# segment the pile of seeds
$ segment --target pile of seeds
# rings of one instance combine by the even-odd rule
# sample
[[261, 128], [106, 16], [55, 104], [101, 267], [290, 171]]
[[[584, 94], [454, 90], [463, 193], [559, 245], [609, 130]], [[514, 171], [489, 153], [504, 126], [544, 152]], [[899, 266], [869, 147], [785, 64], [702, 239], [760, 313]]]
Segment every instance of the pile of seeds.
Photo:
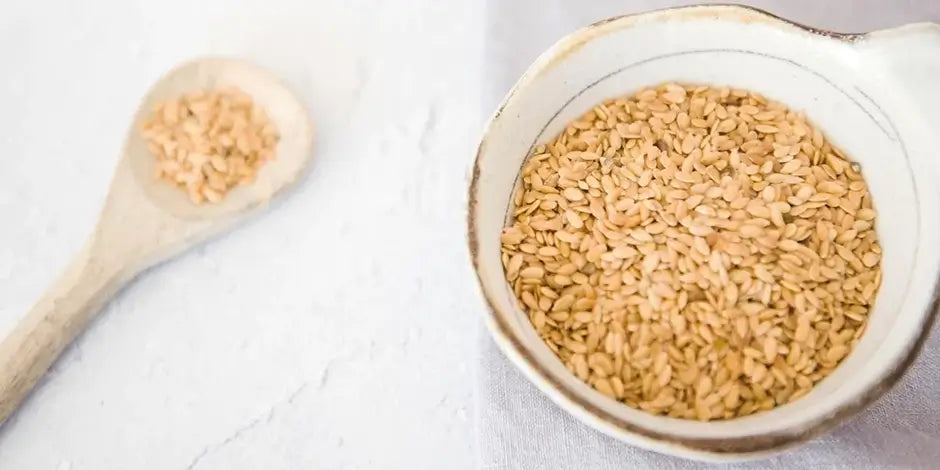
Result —
[[667, 84], [626, 97], [608, 100], [571, 123], [551, 144], [539, 146], [521, 169], [521, 183], [515, 192], [512, 224], [501, 233], [502, 259], [506, 276], [538, 334], [576, 376], [604, 394], [647, 412], [697, 420], [725, 419], [770, 409], [803, 396], [841, 362], [860, 338], [881, 281], [881, 248], [877, 241], [871, 197], [857, 165], [831, 146], [803, 115], [747, 90]]
[[206, 202], [218, 203], [234, 186], [251, 182], [262, 164], [274, 157], [274, 150], [279, 138], [278, 131], [262, 109], [254, 104], [250, 96], [237, 89], [229, 87], [211, 91], [197, 91], [159, 105], [142, 127], [142, 132], [148, 143], [148, 149], [157, 159], [155, 176], [185, 190], [194, 204]]

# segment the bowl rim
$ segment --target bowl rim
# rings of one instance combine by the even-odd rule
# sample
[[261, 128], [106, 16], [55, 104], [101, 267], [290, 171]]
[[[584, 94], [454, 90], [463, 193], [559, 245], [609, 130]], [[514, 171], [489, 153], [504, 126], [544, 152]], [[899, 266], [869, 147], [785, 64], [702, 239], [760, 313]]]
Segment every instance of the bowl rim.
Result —
[[475, 155], [468, 192], [467, 243], [479, 290], [484, 298], [487, 309], [484, 320], [492, 337], [501, 350], [522, 373], [556, 404], [586, 424], [621, 441], [627, 440], [656, 451], [685, 455], [706, 460], [726, 460], [738, 458], [755, 458], [803, 443], [831, 429], [842, 421], [868, 407], [890, 390], [911, 366], [921, 350], [937, 318], [940, 307], [940, 278], [934, 281], [927, 309], [922, 313], [920, 333], [891, 366], [885, 369], [870, 388], [839, 405], [833, 413], [807, 425], [804, 429], [785, 429], [754, 435], [729, 438], [691, 438], [660, 432], [617, 417], [583, 399], [563, 385], [544, 368], [512, 333], [504, 317], [509, 316], [497, 307], [481, 278], [479, 244], [477, 237], [477, 196], [482, 154], [485, 150], [491, 127], [520, 88], [551, 65], [600, 34], [599, 29], [627, 30], [640, 20], [692, 14], [743, 23], [761, 21], [770, 25], [820, 36], [824, 39], [842, 42], [853, 42], [865, 39], [871, 34], [891, 30], [881, 30], [868, 33], [840, 33], [807, 26], [750, 6], [728, 4], [680, 6], [612, 17], [596, 22], [564, 36], [540, 55], [508, 92], [486, 125]]

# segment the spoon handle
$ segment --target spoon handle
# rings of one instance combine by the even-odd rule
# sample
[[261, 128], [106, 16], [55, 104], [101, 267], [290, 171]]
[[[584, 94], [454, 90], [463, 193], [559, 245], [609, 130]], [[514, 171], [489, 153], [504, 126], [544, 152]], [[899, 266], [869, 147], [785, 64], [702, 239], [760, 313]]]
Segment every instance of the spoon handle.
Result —
[[4, 423], [62, 352], [83, 330], [109, 299], [124, 285], [145, 268], [175, 255], [189, 247], [233, 225], [234, 217], [219, 217], [207, 220], [185, 220], [162, 211], [147, 199], [127, 160], [123, 160], [118, 165], [108, 196], [94, 232], [84, 248], [73, 260], [66, 270], [5, 339], [0, 337], [0, 426]]
[[127, 280], [121, 262], [114, 256], [100, 255], [101, 251], [93, 248], [98, 244], [90, 243], [75, 258], [68, 268], [5, 339], [0, 344], [0, 425], [13, 412], [59, 355], [84, 328], [105, 303]]

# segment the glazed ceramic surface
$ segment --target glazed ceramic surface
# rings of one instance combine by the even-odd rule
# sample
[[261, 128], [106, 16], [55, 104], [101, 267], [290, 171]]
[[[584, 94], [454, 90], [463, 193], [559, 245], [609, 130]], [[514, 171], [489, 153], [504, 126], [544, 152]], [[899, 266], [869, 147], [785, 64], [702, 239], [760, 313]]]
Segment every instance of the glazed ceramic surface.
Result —
[[[940, 257], [936, 241], [940, 236], [936, 164], [940, 147], [940, 25], [919, 24], [865, 34], [835, 34], [816, 31], [740, 6], [679, 8], [608, 20], [570, 34], [542, 55], [518, 81], [492, 119], [480, 144], [469, 194], [469, 243], [481, 289], [490, 307], [485, 320], [497, 343], [514, 364], [555, 402], [587, 424], [624, 441], [661, 452], [708, 460], [754, 458], [799, 443], [828, 429], [878, 398], [896, 381], [914, 358], [934, 318]], [[603, 100], [669, 81], [731, 86], [756, 91], [803, 112], [839, 147], [861, 165], [879, 215], [877, 228], [883, 247], [883, 283], [863, 338], [839, 368], [802, 399], [767, 412], [726, 421], [698, 422], [655, 416], [628, 407], [598, 393], [574, 377], [542, 342], [512, 296], [500, 262], [499, 232], [506, 223], [520, 167], [535, 145], [549, 141], [569, 122]]]

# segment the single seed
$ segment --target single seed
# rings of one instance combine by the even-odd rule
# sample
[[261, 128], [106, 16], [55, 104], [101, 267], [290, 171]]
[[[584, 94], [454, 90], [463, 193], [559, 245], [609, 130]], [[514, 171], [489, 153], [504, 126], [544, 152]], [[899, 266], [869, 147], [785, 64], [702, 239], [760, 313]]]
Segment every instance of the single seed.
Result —
[[520, 277], [524, 279], [541, 279], [544, 275], [544, 269], [540, 267], [527, 267], [520, 271]]
[[577, 229], [581, 229], [583, 226], [583, 222], [579, 215], [575, 212], [571, 210], [566, 210], [564, 215], [567, 222], [572, 228]]
[[571, 187], [569, 188], [565, 188], [562, 193], [564, 197], [570, 201], [576, 202], [584, 199], [584, 194], [580, 190], [576, 188]]
[[556, 256], [560, 254], [559, 248], [552, 246], [544, 246], [539, 248], [537, 252], [539, 256], [546, 257], [552, 257]]

